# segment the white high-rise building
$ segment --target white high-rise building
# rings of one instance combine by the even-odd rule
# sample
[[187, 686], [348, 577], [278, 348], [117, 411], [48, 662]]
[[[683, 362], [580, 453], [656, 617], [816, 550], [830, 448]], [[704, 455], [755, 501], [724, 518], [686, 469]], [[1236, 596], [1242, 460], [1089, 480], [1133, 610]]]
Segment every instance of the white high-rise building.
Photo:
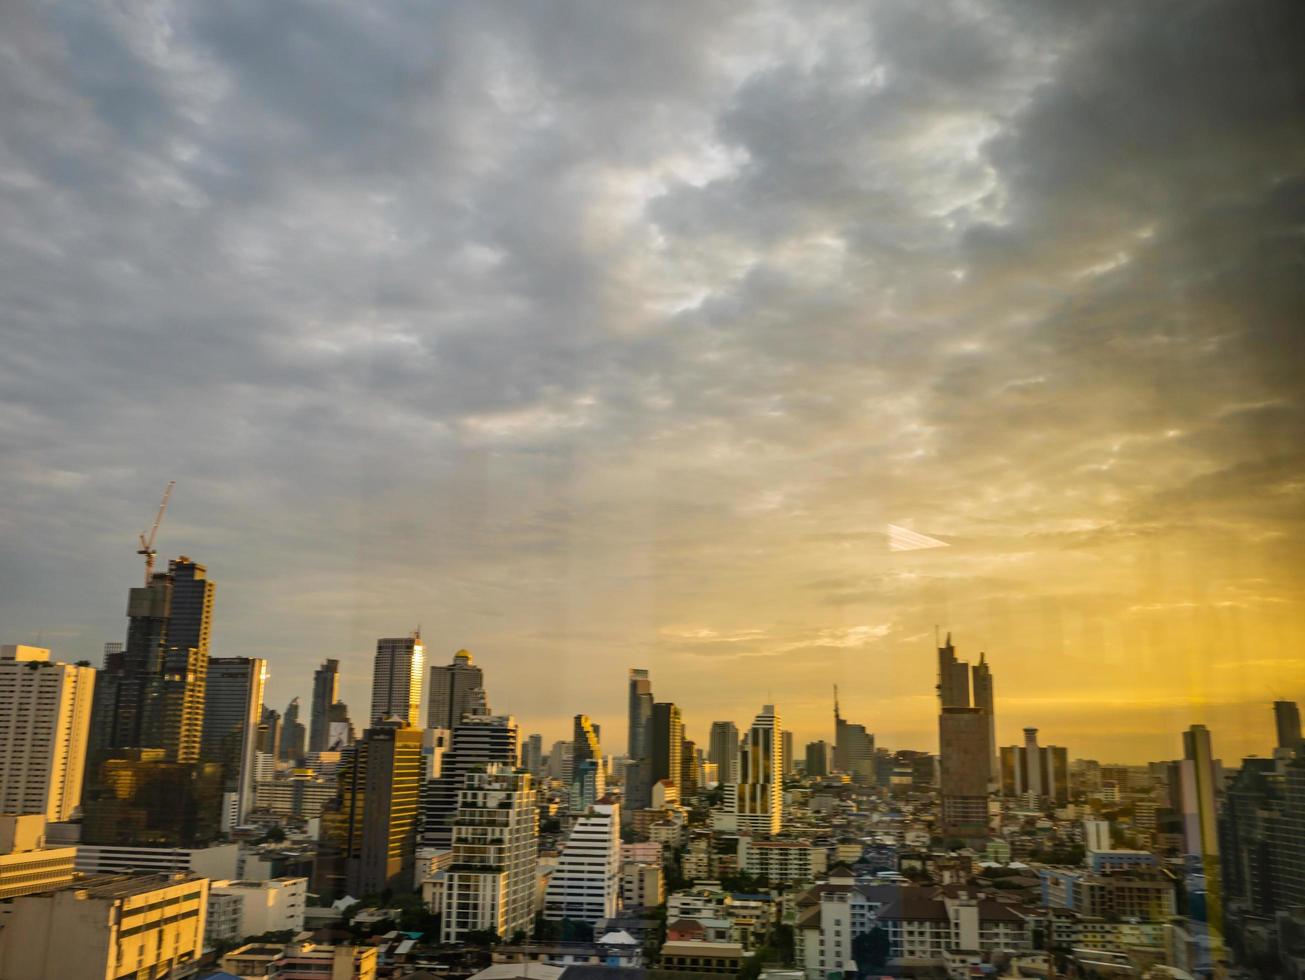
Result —
[[602, 920], [614, 917], [620, 905], [621, 883], [621, 852], [619, 804], [603, 802], [596, 803], [577, 821], [560, 854], [557, 866], [550, 878], [545, 894], [543, 916], [549, 920], [571, 919], [596, 925]]
[[756, 835], [773, 835], [780, 831], [783, 821], [783, 769], [780, 718], [774, 705], [764, 705], [744, 738], [740, 761], [740, 776], [731, 802], [737, 831]]
[[396, 717], [405, 721], [410, 727], [421, 727], [420, 710], [424, 669], [424, 647], [418, 630], [410, 636], [401, 638], [383, 638], [378, 640], [374, 664], [372, 699], [370, 721], [372, 725], [384, 719]]
[[80, 801], [90, 725], [95, 674], [94, 668], [50, 661], [47, 649], [18, 645], [0, 646], [0, 812], [11, 814], [44, 814], [51, 823], [69, 820]]
[[458, 797], [457, 821], [453, 829], [452, 862], [442, 876], [441, 942], [459, 942], [469, 932], [489, 930], [506, 939], [532, 927], [537, 880], [538, 826], [535, 789], [530, 774], [507, 765], [491, 764], [465, 775]]

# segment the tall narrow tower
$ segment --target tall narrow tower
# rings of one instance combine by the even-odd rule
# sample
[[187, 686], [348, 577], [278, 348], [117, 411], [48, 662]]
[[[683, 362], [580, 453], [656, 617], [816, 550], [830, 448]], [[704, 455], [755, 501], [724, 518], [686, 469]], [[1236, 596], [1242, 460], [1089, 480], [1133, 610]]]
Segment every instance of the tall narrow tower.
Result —
[[454, 653], [453, 661], [447, 665], [433, 665], [429, 672], [430, 684], [428, 698], [427, 727], [452, 731], [462, 721], [463, 715], [472, 709], [475, 703], [473, 692], [484, 689], [483, 670], [475, 664], [472, 654], [463, 648]]
[[419, 630], [407, 637], [378, 639], [375, 657], [370, 721], [373, 725], [387, 718], [399, 718], [412, 727], [420, 727], [419, 713], [424, 665], [424, 649]]
[[313, 691], [310, 712], [310, 726], [308, 748], [309, 752], [319, 752], [327, 750], [330, 745], [330, 708], [338, 699], [339, 671], [339, 661], [335, 659], [327, 659], [314, 673]]

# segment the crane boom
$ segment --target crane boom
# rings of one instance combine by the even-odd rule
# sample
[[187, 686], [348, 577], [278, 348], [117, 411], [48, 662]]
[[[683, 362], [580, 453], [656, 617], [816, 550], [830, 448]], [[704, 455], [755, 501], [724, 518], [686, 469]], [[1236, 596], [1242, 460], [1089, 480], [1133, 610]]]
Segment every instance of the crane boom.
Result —
[[154, 542], [175, 484], [175, 480], [169, 482], [165, 490], [154, 521], [148, 532], [142, 532], [139, 536], [140, 547], [136, 553], [145, 557], [145, 586], [149, 585], [152, 575], [156, 553]]

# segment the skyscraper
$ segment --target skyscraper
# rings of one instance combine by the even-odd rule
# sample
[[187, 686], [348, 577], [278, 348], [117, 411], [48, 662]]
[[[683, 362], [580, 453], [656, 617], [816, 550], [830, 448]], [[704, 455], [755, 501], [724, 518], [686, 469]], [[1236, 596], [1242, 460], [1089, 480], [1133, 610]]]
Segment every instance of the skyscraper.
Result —
[[588, 716], [584, 714], [577, 714], [573, 720], [573, 762], [578, 762], [584, 760], [601, 760], [602, 754], [600, 743], [593, 724]]
[[419, 630], [408, 637], [378, 639], [374, 663], [371, 715], [372, 724], [387, 718], [399, 718], [415, 728], [420, 725], [419, 715], [424, 667], [424, 651]]
[[834, 692], [835, 739], [832, 756], [834, 770], [848, 774], [857, 783], [868, 784], [873, 782], [875, 777], [875, 746], [874, 737], [863, 725], [851, 723], [841, 716], [836, 686]]
[[330, 708], [338, 699], [339, 673], [339, 661], [335, 659], [326, 659], [314, 673], [313, 688], [310, 709], [310, 726], [308, 744], [308, 752], [320, 752], [329, 749], [331, 743], [330, 734]]
[[988, 747], [990, 782], [990, 789], [995, 789], [1000, 770], [997, 751], [995, 728], [995, 704], [992, 672], [986, 661], [986, 654], [981, 652], [978, 664], [972, 668], [972, 680], [973, 706], [983, 711], [986, 715], [988, 727]]
[[456, 651], [451, 663], [445, 666], [433, 665], [430, 669], [430, 684], [427, 727], [451, 730], [461, 721], [463, 716], [473, 705], [472, 692], [485, 688], [482, 668], [475, 666], [473, 657], [466, 649]]
[[93, 668], [49, 661], [49, 650], [12, 644], [0, 648], [0, 812], [8, 814], [43, 814], [48, 821], [68, 821], [81, 800], [96, 672]]
[[531, 775], [502, 764], [489, 764], [462, 775], [455, 803], [456, 825], [452, 841], [452, 863], [447, 872], [443, 896], [440, 939], [446, 943], [462, 941], [469, 932], [489, 931], [505, 939], [531, 928], [537, 883], [538, 821], [535, 792]]
[[782, 731], [781, 736], [782, 771], [786, 778], [792, 775], [793, 771], [794, 745], [794, 737], [792, 731]]
[[655, 784], [665, 778], [678, 786], [681, 775], [683, 741], [683, 724], [679, 708], [673, 702], [659, 702], [652, 705], [651, 736], [650, 740], [651, 782]]
[[306, 728], [299, 720], [299, 699], [296, 697], [291, 699], [281, 719], [281, 734], [278, 751], [281, 759], [298, 764], [305, 754], [306, 748]]
[[783, 824], [783, 774], [780, 719], [774, 705], [764, 705], [746, 734], [741, 755], [741, 775], [733, 794], [737, 831], [766, 836], [778, 834]]
[[98, 767], [84, 794], [81, 842], [87, 844], [182, 847], [191, 848], [204, 846], [219, 838], [223, 789], [223, 767], [218, 763], [169, 761], [161, 748], [115, 749]]
[[806, 768], [806, 776], [810, 778], [821, 777], [829, 775], [832, 764], [832, 746], [823, 740], [807, 743], [805, 752]]
[[[981, 767], [987, 792], [996, 789], [999, 778], [995, 739], [995, 711], [993, 679], [984, 654], [980, 655], [980, 663], [973, 668], [974, 696], [971, 701], [971, 669], [968, 661], [958, 660], [949, 632], [945, 644], [938, 648], [938, 692], [941, 712], [945, 714], [951, 708], [972, 708], [982, 714], [985, 731], [982, 756], [972, 762]], [[948, 722], [957, 732], [963, 724], [967, 731], [977, 722]], [[967, 760], [971, 747], [967, 745]]]
[[282, 732], [282, 719], [279, 712], [272, 708], [265, 706], [262, 712], [262, 716], [259, 728], [259, 744], [258, 751], [274, 758], [280, 758], [280, 751]]
[[169, 562], [168, 571], [153, 573], [149, 585], [129, 589], [127, 642], [124, 646], [106, 645], [104, 669], [97, 675], [92, 721], [91, 754], [97, 760], [114, 748], [161, 747], [168, 761], [193, 761], [198, 758], [202, 727], [204, 693], [215, 586], [202, 566], [183, 556]]
[[542, 737], [539, 733], [530, 735], [522, 745], [521, 756], [521, 766], [538, 778], [543, 769], [543, 760]]
[[941, 708], [958, 707], [970, 707], [970, 671], [968, 663], [957, 659], [949, 631], [944, 645], [938, 648], [938, 690]]
[[1000, 768], [1002, 793], [1008, 796], [1029, 796], [1036, 800], [1053, 802], [1062, 805], [1068, 802], [1069, 794], [1067, 750], [1063, 747], [1038, 745], [1036, 728], [1024, 728], [1025, 740], [1023, 746], [1002, 747]]
[[710, 728], [708, 759], [718, 766], [718, 781], [723, 784], [731, 784], [737, 782], [739, 777], [739, 754], [740, 736], [736, 725], [731, 721], [714, 721]]
[[552, 921], [567, 919], [584, 922], [594, 926], [616, 915], [620, 894], [620, 828], [619, 805], [609, 802], [601, 802], [591, 805], [575, 824], [563, 847], [545, 892], [543, 918]]
[[988, 833], [988, 793], [989, 781], [987, 748], [988, 728], [985, 713], [978, 708], [949, 706], [942, 709], [939, 719], [940, 768], [940, 828], [943, 834], [968, 839], [980, 838]]
[[386, 890], [407, 891], [413, 890], [422, 762], [422, 730], [408, 726], [400, 720], [390, 720], [369, 728], [353, 747], [338, 773], [339, 795], [336, 805], [322, 812], [322, 837], [329, 854], [323, 861], [334, 862], [337, 869], [343, 871], [344, 889], [352, 895], [375, 894]]
[[649, 673], [646, 669], [631, 668], [629, 672], [628, 695], [628, 757], [632, 759], [643, 759], [652, 757], [649, 742], [653, 703], [653, 697]]
[[421, 840], [423, 845], [444, 848], [451, 846], [459, 790], [464, 786], [466, 775], [493, 763], [515, 768], [519, 758], [519, 730], [515, 719], [509, 715], [467, 714], [451, 733], [449, 748], [443, 753], [440, 776], [428, 781], [422, 791], [422, 819]]
[[229, 795], [230, 803], [223, 809], [239, 824], [252, 809], [254, 802], [254, 763], [267, 674], [266, 661], [256, 658], [210, 658], [206, 686], [201, 747], [201, 760], [220, 763], [224, 770], [224, 792]]
[[1280, 700], [1274, 702], [1275, 724], [1278, 748], [1295, 750], [1298, 754], [1302, 753], [1303, 744], [1300, 711], [1296, 702]]

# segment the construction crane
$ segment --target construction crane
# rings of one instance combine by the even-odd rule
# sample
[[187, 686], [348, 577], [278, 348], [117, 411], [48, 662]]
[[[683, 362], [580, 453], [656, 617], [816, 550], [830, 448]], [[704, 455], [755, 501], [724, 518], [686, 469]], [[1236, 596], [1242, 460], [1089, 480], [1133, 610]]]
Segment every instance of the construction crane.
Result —
[[170, 481], [166, 488], [152, 526], [147, 532], [142, 532], [139, 536], [140, 547], [136, 554], [145, 556], [145, 572], [144, 579], [145, 585], [149, 586], [152, 576], [156, 551], [153, 546], [158, 531], [168, 505], [170, 496], [175, 485], [175, 481]]

